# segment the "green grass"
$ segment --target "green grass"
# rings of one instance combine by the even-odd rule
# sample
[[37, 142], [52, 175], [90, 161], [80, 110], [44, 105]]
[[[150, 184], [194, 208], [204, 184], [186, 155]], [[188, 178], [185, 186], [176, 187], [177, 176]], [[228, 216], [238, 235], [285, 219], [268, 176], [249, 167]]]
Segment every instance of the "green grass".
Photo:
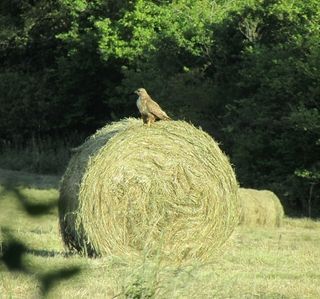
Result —
[[3, 255], [0, 264], [0, 298], [38, 298], [42, 296], [49, 298], [320, 298], [320, 222], [304, 219], [285, 219], [283, 227], [277, 228], [250, 228], [243, 226], [238, 227], [221, 254], [215, 261], [201, 265], [195, 261], [185, 265], [176, 265], [165, 263], [158, 257], [151, 259], [138, 258], [126, 259], [113, 256], [97, 259], [84, 258], [77, 255], [67, 255], [60, 239], [56, 205], [59, 191], [36, 177], [30, 176], [28, 182], [34, 180], [32, 188], [17, 186], [7, 181], [0, 183], [0, 225], [2, 229], [0, 251], [5, 254], [8, 242], [22, 242], [27, 248], [21, 256], [21, 262], [17, 267], [21, 270], [9, 271], [7, 255]]

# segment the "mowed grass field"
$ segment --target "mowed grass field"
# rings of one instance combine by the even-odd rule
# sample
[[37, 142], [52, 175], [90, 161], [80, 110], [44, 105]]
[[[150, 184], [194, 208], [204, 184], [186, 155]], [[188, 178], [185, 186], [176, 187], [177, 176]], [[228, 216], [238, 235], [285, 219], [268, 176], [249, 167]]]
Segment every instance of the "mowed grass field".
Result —
[[159, 256], [152, 259], [140, 258], [124, 258], [114, 256], [92, 259], [66, 253], [59, 232], [57, 207], [58, 193], [58, 178], [34, 176], [28, 174], [0, 172], [0, 224], [1, 230], [0, 257], [0, 298], [175, 298], [320, 298], [320, 222], [306, 219], [292, 219], [286, 218], [282, 227], [278, 228], [247, 227], [239, 226], [216, 259], [206, 263], [190, 261], [186, 264], [168, 264]]

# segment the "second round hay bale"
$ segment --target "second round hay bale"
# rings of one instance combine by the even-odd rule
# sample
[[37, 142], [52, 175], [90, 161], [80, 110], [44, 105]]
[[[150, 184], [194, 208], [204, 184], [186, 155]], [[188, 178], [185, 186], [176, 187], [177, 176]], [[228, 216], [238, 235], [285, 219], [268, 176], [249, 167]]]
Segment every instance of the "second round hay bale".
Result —
[[279, 199], [274, 193], [268, 190], [257, 190], [253, 189], [239, 188], [239, 194], [241, 209], [240, 224], [251, 226], [281, 226], [284, 214], [283, 208]]
[[85, 142], [71, 160], [62, 181], [59, 206], [60, 224], [63, 239], [68, 247], [89, 255], [129, 255], [142, 253], [152, 255], [160, 252], [171, 259], [179, 260], [189, 257], [204, 259], [214, 253], [217, 248], [226, 241], [238, 222], [238, 185], [232, 168], [227, 158], [220, 150], [217, 143], [206, 133], [183, 121], [157, 122], [149, 128], [143, 125], [140, 119], [127, 119], [104, 127]]

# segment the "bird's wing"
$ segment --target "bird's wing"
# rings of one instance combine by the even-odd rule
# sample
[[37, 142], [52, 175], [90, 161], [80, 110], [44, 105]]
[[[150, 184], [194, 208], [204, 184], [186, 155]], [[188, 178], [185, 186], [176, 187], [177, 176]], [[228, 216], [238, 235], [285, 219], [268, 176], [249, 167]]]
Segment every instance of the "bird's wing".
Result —
[[170, 119], [170, 118], [161, 108], [156, 102], [151, 99], [150, 98], [147, 102], [147, 107], [148, 111], [160, 119]]

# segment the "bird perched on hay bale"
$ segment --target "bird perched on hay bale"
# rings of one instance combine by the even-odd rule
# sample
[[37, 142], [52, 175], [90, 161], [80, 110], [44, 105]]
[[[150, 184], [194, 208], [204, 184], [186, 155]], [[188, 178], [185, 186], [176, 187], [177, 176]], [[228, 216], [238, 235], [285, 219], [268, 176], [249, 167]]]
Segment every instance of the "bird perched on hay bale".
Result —
[[278, 227], [282, 225], [282, 221], [284, 216], [284, 211], [280, 201], [278, 197], [272, 192], [268, 190], [257, 190], [253, 189], [239, 188], [239, 195], [241, 207], [241, 211], [240, 224], [251, 226], [267, 226], [271, 227], [274, 226]]
[[154, 122], [157, 120], [169, 120], [171, 119], [161, 108], [155, 101], [153, 101], [147, 92], [144, 88], [140, 88], [135, 91], [135, 93], [139, 96], [136, 103], [144, 123], [148, 125], [149, 126]]
[[231, 234], [238, 222], [238, 186], [234, 172], [227, 158], [222, 152], [216, 142], [206, 133], [183, 121], [157, 122], [146, 131], [140, 120], [131, 118], [107, 125], [98, 131], [85, 142], [74, 155], [70, 161], [61, 183], [59, 206], [60, 227], [63, 239], [67, 246], [89, 256], [125, 255], [139, 255], [150, 256], [161, 253], [167, 260], [179, 261], [193, 257], [203, 261], [215, 253]]

